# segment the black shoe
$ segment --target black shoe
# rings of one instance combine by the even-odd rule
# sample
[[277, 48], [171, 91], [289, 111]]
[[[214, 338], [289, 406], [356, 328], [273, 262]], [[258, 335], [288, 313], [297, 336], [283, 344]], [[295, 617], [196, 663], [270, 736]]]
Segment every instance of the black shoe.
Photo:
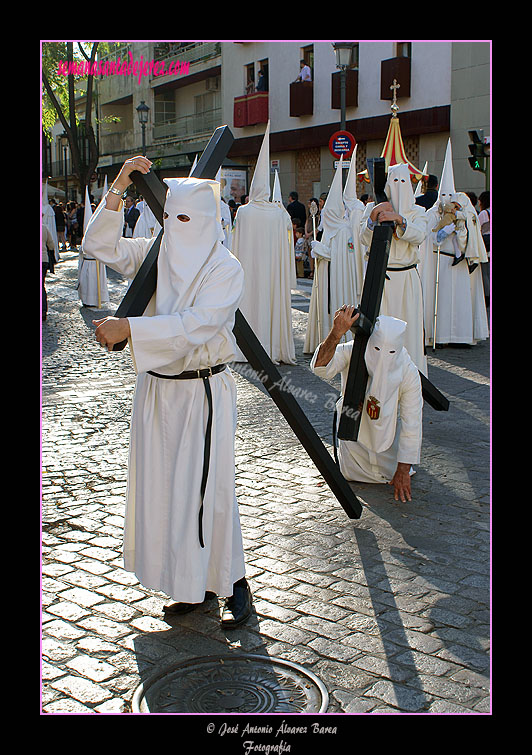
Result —
[[246, 581], [244, 585], [234, 584], [233, 596], [226, 598], [221, 619], [221, 627], [225, 629], [237, 627], [243, 623], [249, 618], [252, 608], [252, 598], [249, 586]]
[[455, 257], [453, 261], [451, 266], [454, 266], [458, 264], [465, 259], [465, 253], [462, 253], [459, 257]]
[[206, 601], [211, 600], [216, 597], [217, 597], [215, 593], [207, 591], [205, 595], [204, 599], [202, 603], [195, 603], [175, 602], [171, 604], [167, 605], [163, 607], [163, 611], [170, 614], [175, 615], [182, 615], [188, 613], [192, 611], [201, 605]]

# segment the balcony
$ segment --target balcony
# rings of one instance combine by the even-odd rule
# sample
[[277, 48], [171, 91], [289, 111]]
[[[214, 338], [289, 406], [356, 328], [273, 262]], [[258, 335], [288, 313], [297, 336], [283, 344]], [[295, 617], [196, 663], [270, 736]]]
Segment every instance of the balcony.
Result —
[[212, 110], [200, 113], [183, 116], [158, 123], [153, 125], [153, 140], [160, 140], [171, 139], [176, 140], [183, 140], [201, 137], [207, 134], [211, 135], [214, 130], [221, 124], [222, 118], [222, 108], [217, 108]]
[[397, 57], [381, 61], [381, 91], [380, 100], [392, 100], [393, 96], [391, 88], [395, 78], [400, 87], [397, 91], [397, 98], [406, 97], [411, 97], [411, 58], [407, 57]]
[[193, 71], [203, 70], [207, 66], [212, 65], [212, 61], [221, 57], [221, 42], [205, 42], [203, 43], [159, 43], [154, 46], [154, 61], [160, 63], [160, 70], [164, 64], [164, 73], [158, 71], [158, 75], [151, 73], [150, 81], [160, 81], [169, 76], [188, 74], [191, 66], [199, 65]]
[[313, 82], [303, 81], [301, 82], [291, 82], [290, 87], [289, 95], [290, 101], [290, 117], [296, 117], [313, 114]]
[[235, 127], [243, 127], [268, 122], [269, 112], [269, 93], [261, 91], [234, 98], [234, 107], [233, 122]]
[[[346, 107], [358, 107], [358, 69], [346, 69]], [[341, 95], [340, 91], [341, 83], [341, 71], [332, 74], [331, 93], [331, 109], [341, 109]]]

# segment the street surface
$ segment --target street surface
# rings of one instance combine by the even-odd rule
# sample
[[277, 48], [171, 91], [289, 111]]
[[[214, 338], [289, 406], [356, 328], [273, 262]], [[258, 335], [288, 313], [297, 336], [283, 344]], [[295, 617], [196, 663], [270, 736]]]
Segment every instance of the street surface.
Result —
[[[429, 377], [452, 403], [448, 414], [424, 409], [422, 459], [412, 482], [413, 502], [396, 503], [389, 485], [355, 485], [365, 510], [359, 520], [349, 520], [266, 391], [243, 370], [235, 374], [238, 391], [238, 426], [236, 440], [236, 480], [249, 580], [255, 608], [246, 626], [223, 632], [219, 626], [220, 606], [214, 601], [183, 617], [165, 620], [162, 609], [169, 596], [145, 588], [123, 568], [121, 552], [126, 486], [130, 415], [135, 381], [129, 350], [109, 354], [95, 342], [91, 321], [114, 313], [127, 288], [126, 280], [107, 269], [111, 302], [106, 310], [83, 309], [76, 291], [78, 253], [64, 251], [53, 275], [47, 274], [48, 314], [42, 330], [42, 712], [47, 713], [130, 713], [133, 694], [141, 682], [177, 661], [232, 653], [266, 655], [301, 664], [318, 676], [329, 692], [329, 714], [485, 714], [490, 712], [490, 342], [467, 349], [447, 348], [429, 352]], [[303, 348], [311, 281], [299, 279], [292, 300], [297, 366], [282, 365], [279, 369], [321, 438], [331, 452], [333, 404], [339, 389], [339, 376], [330, 385], [311, 374]]]

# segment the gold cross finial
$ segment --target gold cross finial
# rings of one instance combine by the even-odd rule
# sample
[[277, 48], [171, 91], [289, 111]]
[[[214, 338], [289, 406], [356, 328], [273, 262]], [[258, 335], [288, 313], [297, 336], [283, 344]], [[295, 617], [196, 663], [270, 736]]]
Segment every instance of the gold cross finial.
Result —
[[391, 90], [393, 90], [393, 100], [391, 105], [391, 109], [394, 117], [395, 117], [399, 109], [397, 103], [397, 91], [400, 87], [400, 83], [399, 85], [394, 77], [393, 83], [390, 87]]

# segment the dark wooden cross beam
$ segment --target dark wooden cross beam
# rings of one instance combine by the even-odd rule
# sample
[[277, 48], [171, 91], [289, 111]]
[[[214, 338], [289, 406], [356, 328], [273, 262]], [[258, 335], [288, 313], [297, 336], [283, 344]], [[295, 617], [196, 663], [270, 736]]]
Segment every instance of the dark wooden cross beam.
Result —
[[[353, 347], [344, 394], [343, 406], [337, 434], [339, 439], [353, 441], [357, 440], [362, 415], [361, 410], [366, 391], [368, 375], [364, 357], [368, 340], [380, 311], [390, 247], [394, 226], [393, 222], [384, 222], [374, 228], [359, 310], [360, 316], [353, 329], [354, 337]], [[384, 158], [367, 159], [368, 171], [372, 185], [376, 204], [388, 201], [384, 188], [386, 181], [386, 167]], [[447, 411], [449, 407], [448, 399], [420, 372], [423, 399], [436, 410]]]
[[[291, 392], [282, 389], [282, 377], [241, 313], [238, 309], [235, 314], [234, 333], [238, 346], [255, 372], [327, 483], [349, 518], [361, 518], [362, 506]], [[157, 257], [162, 235], [162, 230], [148, 253], [146, 259], [116, 312], [116, 317], [141, 316], [155, 291], [157, 280]], [[197, 178], [214, 178], [233, 141], [233, 137], [228, 127], [224, 126], [216, 130], [191, 175]], [[142, 174], [135, 170], [130, 176], [159, 222], [163, 225], [163, 212], [166, 190], [164, 185], [152, 174]], [[115, 346], [115, 351], [125, 347], [126, 341]], [[218, 148], [213, 158], [213, 150], [222, 143], [222, 148]], [[134, 287], [134, 294], [129, 294]]]

